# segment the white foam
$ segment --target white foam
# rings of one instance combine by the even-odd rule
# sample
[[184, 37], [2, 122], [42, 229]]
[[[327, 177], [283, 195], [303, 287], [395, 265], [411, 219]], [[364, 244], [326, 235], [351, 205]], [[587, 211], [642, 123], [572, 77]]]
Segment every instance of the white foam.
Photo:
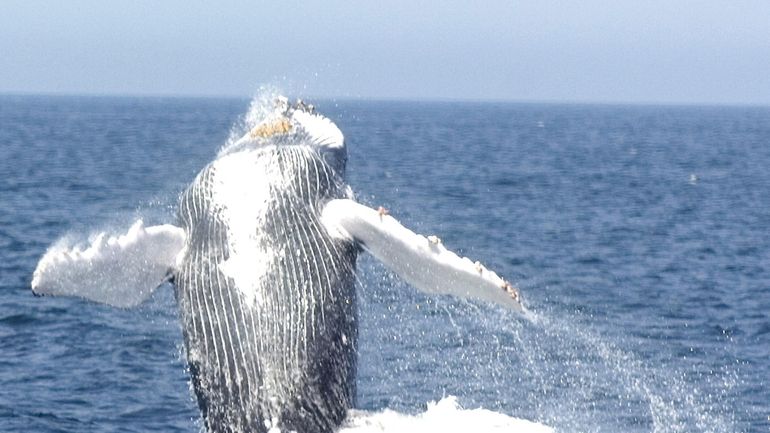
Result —
[[142, 220], [137, 220], [125, 234], [113, 234], [102, 232], [93, 236], [89, 246], [73, 245], [70, 239], [62, 238], [53, 245], [39, 261], [33, 275], [32, 289], [36, 294], [45, 295], [77, 296], [119, 307], [135, 306], [145, 300], [162, 281], [168, 270], [176, 264], [176, 260], [184, 246], [185, 240], [184, 229], [171, 225], [145, 227]]
[[388, 409], [376, 412], [358, 411], [352, 411], [337, 433], [378, 433], [382, 432], [413, 433], [437, 432], [448, 433], [494, 433], [498, 432], [549, 433], [555, 431], [550, 427], [534, 422], [509, 416], [505, 414], [481, 408], [473, 409], [464, 409], [458, 404], [456, 396], [448, 396], [437, 402], [428, 403], [426, 412], [414, 415], [401, 413]]

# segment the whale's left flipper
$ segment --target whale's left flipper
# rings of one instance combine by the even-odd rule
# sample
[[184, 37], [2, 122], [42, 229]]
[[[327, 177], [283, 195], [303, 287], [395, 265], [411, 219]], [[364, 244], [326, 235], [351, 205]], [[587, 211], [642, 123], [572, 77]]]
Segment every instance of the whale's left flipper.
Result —
[[125, 234], [109, 236], [104, 233], [97, 235], [86, 248], [57, 244], [53, 245], [39, 261], [33, 275], [31, 286], [35, 295], [77, 296], [118, 307], [129, 307], [137, 305], [149, 297], [168, 275], [169, 270], [175, 268], [177, 258], [185, 244], [185, 231], [173, 225], [164, 225], [145, 227], [140, 219]]
[[479, 263], [458, 255], [445, 248], [439, 239], [433, 236], [427, 238], [413, 232], [402, 225], [382, 208], [376, 210], [347, 199], [336, 199], [329, 202], [323, 209], [322, 219], [326, 227], [332, 234], [354, 240], [414, 287], [428, 293], [448, 294], [466, 298], [474, 298], [496, 303], [519, 312], [525, 312], [517, 289], [496, 274]]

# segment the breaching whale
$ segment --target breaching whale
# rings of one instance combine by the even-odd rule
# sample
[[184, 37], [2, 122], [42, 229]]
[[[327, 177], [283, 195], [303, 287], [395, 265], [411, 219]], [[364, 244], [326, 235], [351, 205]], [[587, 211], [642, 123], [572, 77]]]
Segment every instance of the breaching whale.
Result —
[[40, 260], [33, 276], [32, 289], [36, 295], [74, 295], [124, 308], [144, 301], [163, 279], [173, 279], [191, 378], [207, 432], [264, 432], [272, 428], [308, 433], [333, 431], [355, 403], [356, 346], [357, 342], [355, 271], [358, 253], [368, 251], [416, 288], [429, 292], [486, 300], [523, 312], [517, 289], [483, 265], [449, 251], [436, 236], [423, 237], [404, 227], [383, 208], [373, 209], [357, 203], [344, 179], [347, 156], [343, 134], [335, 124], [304, 103], [291, 104], [279, 97], [273, 109], [239, 139], [224, 147], [213, 161], [204, 167], [180, 197], [176, 224], [146, 227], [139, 221], [123, 236], [100, 236], [85, 248], [52, 246]]

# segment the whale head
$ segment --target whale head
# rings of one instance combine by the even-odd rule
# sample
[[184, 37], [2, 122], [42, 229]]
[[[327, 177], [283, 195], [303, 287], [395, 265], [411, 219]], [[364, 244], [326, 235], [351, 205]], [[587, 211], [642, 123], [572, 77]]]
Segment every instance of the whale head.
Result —
[[227, 145], [219, 152], [219, 157], [242, 151], [258, 150], [267, 146], [306, 146], [316, 151], [340, 176], [344, 176], [345, 167], [347, 159], [347, 153], [342, 132], [332, 121], [316, 112], [314, 106], [306, 103], [299, 99], [292, 105], [285, 96], [278, 96], [272, 102], [273, 110], [262, 110], [263, 114], [248, 131], [238, 139]]

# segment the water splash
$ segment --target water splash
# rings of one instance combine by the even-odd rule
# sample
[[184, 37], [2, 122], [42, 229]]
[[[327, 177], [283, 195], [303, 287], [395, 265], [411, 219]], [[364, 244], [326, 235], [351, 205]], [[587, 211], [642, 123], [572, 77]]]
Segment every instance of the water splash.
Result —
[[703, 392], [700, 386], [721, 388], [723, 394], [734, 382], [729, 374], [712, 373], [707, 377], [689, 374], [672, 365], [655, 365], [627, 347], [635, 343], [631, 337], [618, 343], [593, 331], [590, 321], [580, 316], [542, 312], [536, 321], [527, 323], [501, 319], [503, 336], [511, 336], [512, 345], [501, 344], [500, 350], [507, 351], [523, 373], [521, 385], [528, 381], [526, 397], [532, 407], [536, 419], [564, 432], [649, 431], [659, 433], [698, 432], [726, 432], [735, 430], [731, 419], [719, 402], [714, 390]]
[[276, 105], [276, 101], [283, 96], [282, 90], [274, 86], [261, 86], [251, 100], [248, 111], [237, 120], [233, 125], [230, 131], [228, 138], [218, 153], [221, 155], [228, 152], [231, 148], [244, 134], [263, 122], [275, 113]]
[[494, 433], [501, 432], [540, 433], [552, 433], [553, 429], [544, 425], [508, 416], [504, 414], [481, 408], [475, 409], [465, 409], [460, 406], [455, 396], [447, 396], [439, 401], [428, 403], [426, 411], [415, 415], [406, 414], [387, 409], [375, 412], [361, 411], [352, 411], [338, 433], [377, 433], [382, 432], [417, 433], [437, 431], [448, 433], [462, 433], [475, 432]]
[[[359, 395], [362, 404], [368, 409], [387, 408], [410, 414], [425, 401], [446, 395], [455, 395], [463, 406], [484, 408], [551, 427], [560, 432], [731, 432], [737, 430], [728, 397], [737, 380], [730, 368], [712, 370], [678, 357], [670, 346], [656, 345], [651, 356], [643, 339], [621, 331], [619, 335], [601, 333], [606, 326], [590, 316], [533, 300], [534, 320], [524, 320], [506, 311], [479, 303], [465, 302], [452, 298], [430, 298], [417, 293], [375, 264], [363, 259], [358, 268], [362, 283], [362, 318]], [[411, 390], [404, 396], [403, 389]]]
[[[597, 334], [575, 317], [542, 315], [534, 327], [521, 324], [509, 324], [508, 330], [516, 341], [517, 355], [536, 394], [541, 396], [537, 401], [542, 419], [564, 431], [650, 431], [664, 433], [702, 431], [726, 432], [734, 430], [730, 421], [708, 396], [703, 395], [687, 375], [671, 366], [655, 365], [645, 361], [638, 355]], [[725, 385], [730, 386], [730, 379], [726, 378]]]

